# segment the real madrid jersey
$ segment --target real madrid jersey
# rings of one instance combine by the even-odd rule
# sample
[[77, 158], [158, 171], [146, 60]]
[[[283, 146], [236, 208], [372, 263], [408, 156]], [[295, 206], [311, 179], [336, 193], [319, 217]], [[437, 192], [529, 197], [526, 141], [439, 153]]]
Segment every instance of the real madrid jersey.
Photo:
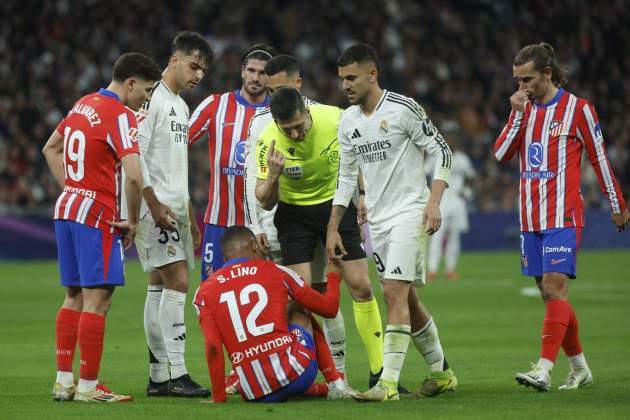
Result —
[[339, 144], [337, 140], [337, 126], [342, 109], [332, 106], [318, 104], [309, 106], [309, 110], [312, 118], [312, 126], [302, 141], [295, 141], [285, 136], [275, 123], [270, 124], [264, 129], [259, 138], [256, 151], [257, 177], [261, 179], [267, 179], [267, 154], [272, 141], [276, 140], [275, 148], [283, 154], [285, 158], [284, 170], [279, 179], [279, 200], [284, 203], [298, 205], [312, 205], [322, 203], [332, 199], [334, 195], [339, 163]]
[[414, 220], [419, 217], [428, 199], [429, 194], [423, 160], [425, 151], [436, 158], [436, 165], [433, 178], [448, 182], [451, 166], [452, 154], [446, 142], [426, 114], [423, 108], [410, 98], [384, 90], [383, 94], [371, 115], [366, 116], [358, 105], [352, 106], [344, 111], [339, 123], [338, 137], [341, 149], [341, 156], [338, 185], [333, 204], [347, 206], [356, 187], [358, 170], [360, 167], [364, 178], [369, 223], [371, 227], [378, 228], [396, 223], [401, 220]]
[[[188, 214], [189, 193], [188, 184], [188, 130], [189, 108], [180, 96], [172, 92], [164, 82], [160, 81], [156, 84], [151, 99], [147, 101], [137, 115], [139, 127], [138, 135], [141, 154], [149, 173], [149, 183], [153, 188], [158, 199], [170, 208], [178, 217], [187, 218]], [[146, 203], [142, 199], [141, 215], [145, 214], [148, 210]]]

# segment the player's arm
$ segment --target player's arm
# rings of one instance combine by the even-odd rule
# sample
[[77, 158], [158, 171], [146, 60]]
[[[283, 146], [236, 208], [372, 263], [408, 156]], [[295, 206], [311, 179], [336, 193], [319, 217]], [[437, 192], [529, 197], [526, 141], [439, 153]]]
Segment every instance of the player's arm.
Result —
[[201, 312], [199, 318], [199, 322], [205, 338], [205, 351], [207, 364], [212, 386], [212, 390], [213, 402], [220, 403], [226, 402], [225, 381], [224, 377], [225, 371], [225, 367], [222, 341], [218, 327], [212, 315], [205, 307], [201, 307]]
[[[258, 178], [256, 182], [256, 197], [263, 209], [270, 211], [277, 203], [279, 199], [279, 178], [282, 173], [284, 166], [284, 158], [283, 154], [275, 149], [276, 140], [272, 140], [268, 150], [265, 154], [266, 147], [259, 145], [257, 150], [258, 170]], [[262, 159], [266, 160], [264, 164], [260, 164]]]
[[532, 107], [527, 104], [527, 94], [523, 91], [519, 90], [510, 97], [510, 101], [512, 109], [509, 117], [508, 122], [500, 134], [495, 141], [494, 148], [495, 158], [501, 163], [509, 162], [519, 148], [522, 140], [524, 138], [527, 125], [528, 114], [527, 109]]
[[255, 115], [250, 122], [250, 126], [248, 130], [247, 147], [247, 152], [245, 168], [245, 180], [246, 202], [248, 213], [248, 227], [252, 230], [256, 237], [259, 246], [265, 255], [269, 254], [270, 246], [266, 235], [262, 227], [262, 222], [260, 212], [260, 205], [256, 197], [257, 172], [256, 155], [256, 146], [260, 131], [260, 125]]
[[284, 283], [287, 287], [292, 298], [305, 308], [325, 318], [332, 318], [337, 315], [339, 308], [340, 291], [339, 287], [341, 279], [339, 263], [330, 263], [327, 275], [327, 285], [326, 292], [322, 294], [312, 288], [292, 270], [282, 266], [276, 266], [286, 274]]
[[[343, 115], [339, 122], [337, 136], [341, 151], [340, 156], [339, 169], [337, 182], [337, 186], [333, 200], [333, 204], [327, 230], [326, 251], [329, 259], [339, 261], [347, 254], [338, 231], [339, 225], [357, 186], [358, 180], [359, 167], [355, 151], [348, 137], [344, 134], [343, 121]], [[337, 255], [337, 249], [341, 251]]]
[[441, 223], [441, 215], [439, 205], [443, 195], [444, 191], [448, 186], [448, 179], [450, 174], [452, 163], [452, 153], [448, 145], [433, 123], [427, 116], [425, 110], [413, 100], [411, 107], [405, 109], [401, 116], [401, 124], [412, 142], [420, 148], [430, 154], [435, 160], [429, 199], [423, 211], [423, 224], [427, 233], [431, 235], [439, 230]]
[[580, 109], [576, 109], [577, 136], [584, 145], [586, 149], [589, 160], [596, 174], [601, 189], [607, 197], [611, 207], [612, 215], [612, 219], [616, 226], [618, 231], [624, 230], [628, 225], [630, 218], [627, 207], [606, 152], [604, 141], [598, 117], [592, 104], [585, 102]]
[[126, 226], [122, 223], [115, 224], [123, 231], [123, 244], [126, 250], [133, 243], [138, 223], [139, 210], [141, 198], [141, 188], [143, 183], [139, 160], [139, 153], [128, 153], [121, 158], [121, 162], [125, 175], [125, 192], [128, 211]]
[[189, 121], [189, 130], [188, 134], [189, 140], [188, 146], [190, 146], [202, 138], [208, 133], [208, 129], [212, 119], [213, 115], [216, 110], [216, 105], [217, 95], [211, 95], [199, 104], [193, 113]]
[[50, 135], [50, 136], [42, 150], [48, 165], [56, 181], [61, 188], [63, 188], [65, 183], [64, 158], [64, 154], [63, 137], [57, 129]]

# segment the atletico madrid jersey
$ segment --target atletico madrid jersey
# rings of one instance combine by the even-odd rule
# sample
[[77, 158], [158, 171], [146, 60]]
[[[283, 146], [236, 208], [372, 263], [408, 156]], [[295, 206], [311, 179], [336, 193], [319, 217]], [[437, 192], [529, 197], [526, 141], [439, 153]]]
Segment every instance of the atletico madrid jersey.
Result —
[[119, 220], [119, 203], [121, 191], [121, 158], [130, 153], [139, 153], [137, 141], [137, 124], [133, 112], [126, 108], [115, 93], [102, 88], [96, 93], [89, 94], [78, 101], [55, 129], [63, 138], [63, 156], [65, 181], [63, 191], [57, 200], [54, 210], [54, 220], [71, 220], [110, 232], [115, 230], [106, 222]]
[[520, 177], [520, 223], [522, 231], [540, 231], [555, 228], [584, 226], [584, 204], [580, 189], [580, 183], [582, 151], [585, 150], [602, 190], [607, 197], [613, 214], [625, 211], [626, 206], [605, 149], [603, 137], [598, 117], [593, 105], [588, 101], [560, 88], [554, 98], [546, 104], [527, 102], [524, 112], [512, 110], [507, 124], [494, 143], [495, 157], [502, 163], [510, 160], [517, 153], [519, 157]]
[[[265, 260], [234, 259], [230, 261], [203, 283], [195, 297], [195, 303], [200, 311], [200, 318], [209, 317], [213, 322], [213, 329], [219, 336], [217, 340], [225, 346], [233, 366], [239, 377], [240, 393], [249, 401], [269, 394], [287, 385], [301, 375], [314, 357], [309, 350], [300, 343], [297, 336], [289, 331], [286, 313], [288, 299], [292, 298], [299, 302], [307, 293], [308, 285], [292, 270]], [[215, 399], [221, 399], [221, 393], [224, 389], [223, 374], [223, 355], [213, 359], [218, 366], [210, 367]]]

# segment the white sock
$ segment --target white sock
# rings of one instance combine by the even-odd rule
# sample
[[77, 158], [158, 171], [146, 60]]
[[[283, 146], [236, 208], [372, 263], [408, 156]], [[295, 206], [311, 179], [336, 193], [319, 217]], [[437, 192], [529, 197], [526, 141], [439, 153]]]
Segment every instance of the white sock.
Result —
[[73, 385], [74, 381], [73, 372], [69, 372], [57, 371], [56, 381], [57, 383], [61, 383], [64, 387], [69, 387]]
[[184, 321], [184, 310], [186, 297], [186, 293], [184, 293], [169, 289], [163, 289], [159, 310], [159, 316], [161, 328], [171, 372], [170, 377], [175, 379], [187, 374], [184, 358], [186, 335], [186, 329]]
[[332, 355], [332, 356], [336, 369], [341, 372], [345, 372], [345, 326], [343, 316], [340, 310], [339, 310], [335, 318], [327, 319], [323, 319], [323, 330]]
[[160, 303], [162, 295], [163, 286], [159, 285], [149, 285], [147, 291], [144, 310], [144, 326], [145, 334], [150, 355], [150, 377], [153, 382], [164, 382], [169, 380], [168, 359], [161, 327], [160, 318]]
[[539, 358], [537, 365], [542, 368], [549, 372], [553, 369], [554, 364], [555, 363], [545, 358]]
[[387, 324], [384, 337], [384, 351], [382, 380], [392, 383], [398, 383], [401, 371], [406, 355], [410, 339], [410, 333], [411, 329], [410, 325], [404, 324]]
[[82, 393], [91, 391], [95, 390], [95, 389], [98, 384], [98, 379], [94, 380], [91, 380], [79, 379], [78, 386], [78, 392]]
[[569, 356], [568, 358], [570, 364], [573, 369], [588, 369], [588, 365], [585, 358], [584, 353], [580, 353], [578, 354], [573, 356]]
[[411, 334], [411, 339], [419, 352], [425, 360], [431, 372], [438, 372], [444, 370], [444, 353], [439, 338], [437, 328], [431, 317], [427, 323], [419, 330]]

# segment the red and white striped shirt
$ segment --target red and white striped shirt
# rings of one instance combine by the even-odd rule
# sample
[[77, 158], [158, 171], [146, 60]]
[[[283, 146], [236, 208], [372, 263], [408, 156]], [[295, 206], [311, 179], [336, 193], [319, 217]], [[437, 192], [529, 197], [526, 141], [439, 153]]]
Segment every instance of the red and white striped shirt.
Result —
[[109, 232], [117, 232], [106, 222], [120, 220], [121, 172], [120, 158], [131, 153], [139, 153], [136, 118], [131, 110], [127, 109], [113, 92], [101, 88], [99, 92], [87, 95], [78, 101], [55, 129], [64, 139], [63, 146], [65, 183], [63, 191], [57, 200], [54, 210], [54, 220], [71, 220]]
[[584, 147], [597, 177], [601, 188], [608, 198], [613, 214], [625, 211], [626, 205], [607, 156], [598, 117], [592, 104], [583, 98], [579, 98], [561, 88], [557, 94], [548, 104], [527, 102], [524, 113], [512, 110], [507, 124], [495, 142], [494, 149], [497, 160], [502, 163], [507, 162], [518, 152], [520, 171], [520, 223], [522, 231], [540, 231], [555, 228], [584, 226], [584, 204], [580, 189], [581, 159]]
[[213, 388], [213, 399], [218, 402], [225, 401], [224, 368], [224, 359], [221, 348], [225, 346], [233, 366], [239, 377], [239, 391], [244, 399], [251, 400], [260, 398], [288, 385], [302, 374], [315, 357], [314, 350], [306, 347], [301, 341], [300, 336], [289, 330], [286, 309], [290, 297], [315, 313], [326, 317], [335, 316], [339, 306], [339, 274], [329, 273], [326, 295], [322, 295], [312, 289], [292, 270], [265, 260], [250, 260], [242, 258], [229, 261], [201, 285], [193, 300], [199, 309], [199, 319], [205, 337], [209, 371]]
[[221, 94], [215, 94], [208, 97], [196, 108], [189, 121], [189, 146], [193, 144], [207, 133], [209, 138], [208, 145], [210, 169], [210, 177], [208, 199], [208, 205], [204, 218], [204, 223], [221, 226], [244, 225], [246, 221], [245, 188], [244, 178], [247, 149], [246, 141], [249, 124], [252, 117], [256, 114], [263, 111], [269, 102], [268, 98], [258, 104], [250, 104], [241, 96], [239, 91], [234, 91]]

